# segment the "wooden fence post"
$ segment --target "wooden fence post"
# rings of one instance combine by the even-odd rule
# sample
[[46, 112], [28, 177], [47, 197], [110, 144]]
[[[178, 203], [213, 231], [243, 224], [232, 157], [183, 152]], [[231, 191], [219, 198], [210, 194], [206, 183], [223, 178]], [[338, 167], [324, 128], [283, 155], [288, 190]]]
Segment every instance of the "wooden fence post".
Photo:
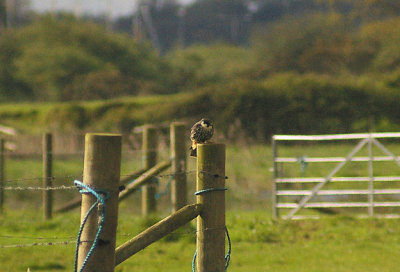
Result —
[[[157, 131], [155, 127], [151, 126], [145, 126], [143, 131], [142, 148], [142, 152], [143, 168], [148, 169], [152, 168], [156, 164], [157, 158], [157, 149], [158, 145], [157, 140]], [[145, 216], [156, 211], [156, 198], [155, 200], [156, 188], [155, 179], [142, 187], [142, 212]]]
[[173, 122], [170, 127], [171, 154], [172, 162], [172, 173], [174, 174], [174, 178], [171, 183], [171, 198], [172, 212], [175, 212], [187, 204], [187, 193], [186, 170], [186, 154], [188, 149], [186, 145], [185, 136], [186, 127], [184, 123]]
[[[85, 152], [83, 178], [83, 184], [95, 190], [103, 190], [110, 194], [108, 199], [106, 200], [105, 211], [106, 216], [104, 226], [100, 235], [100, 240], [88, 261], [85, 267], [84, 271], [96, 271], [109, 272], [114, 271], [115, 259], [116, 234], [118, 215], [118, 202], [121, 156], [121, 135], [109, 134], [86, 134], [85, 141]], [[81, 235], [81, 242], [79, 246], [78, 264], [78, 268], [81, 267], [86, 257], [89, 252], [98, 230], [98, 223], [99, 217], [97, 212], [93, 212], [88, 217], [84, 228]], [[96, 198], [91, 194], [82, 194], [81, 223], [82, 223], [91, 206], [96, 202]], [[99, 204], [98, 208], [101, 208]]]
[[225, 145], [221, 144], [199, 144], [197, 147], [197, 183], [196, 187], [197, 203], [203, 204], [203, 210], [197, 220], [197, 272], [225, 272], [225, 191]]
[[4, 204], [5, 196], [4, 192], [5, 178], [5, 141], [2, 137], [0, 140], [0, 211], [1, 213], [4, 212]]
[[[43, 163], [43, 187], [50, 187], [53, 185], [52, 168], [52, 133], [44, 133], [43, 136], [42, 141]], [[44, 219], [51, 219], [52, 217], [53, 197], [51, 189], [43, 192], [43, 201]]]

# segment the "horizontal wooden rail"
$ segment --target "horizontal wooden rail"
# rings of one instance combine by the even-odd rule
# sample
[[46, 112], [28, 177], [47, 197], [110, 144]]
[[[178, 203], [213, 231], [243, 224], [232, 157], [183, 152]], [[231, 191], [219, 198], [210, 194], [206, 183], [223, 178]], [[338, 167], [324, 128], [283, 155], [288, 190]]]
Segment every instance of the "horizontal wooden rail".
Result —
[[[79, 197], [75, 198], [61, 206], [54, 210], [56, 211], [53, 212], [57, 213], [61, 213], [66, 212], [70, 210], [80, 206], [81, 204], [81, 196], [77, 196]], [[124, 184], [143, 174], [143, 173], [147, 171], [146, 169], [140, 169], [126, 176], [125, 176], [121, 179], [119, 184]]]
[[117, 248], [115, 254], [116, 260], [115, 264], [116, 266], [124, 261], [141, 250], [142, 250], [154, 242], [189, 222], [198, 216], [201, 212], [203, 208], [202, 204], [194, 204], [192, 205], [188, 205], [160, 221]]
[[133, 193], [134, 191], [138, 189], [143, 185], [150, 181], [151, 181], [153, 177], [166, 169], [171, 166], [171, 162], [172, 161], [168, 160], [159, 163], [144, 173], [133, 182], [127, 185], [125, 189], [119, 193], [119, 199], [120, 201], [124, 199], [129, 195]]

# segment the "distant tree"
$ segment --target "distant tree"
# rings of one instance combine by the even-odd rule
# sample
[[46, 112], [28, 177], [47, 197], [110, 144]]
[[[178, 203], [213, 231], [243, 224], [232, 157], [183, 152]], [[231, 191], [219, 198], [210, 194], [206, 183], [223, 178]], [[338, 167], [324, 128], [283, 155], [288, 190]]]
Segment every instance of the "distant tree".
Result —
[[[163, 52], [172, 48], [178, 43], [179, 19], [179, 12], [181, 9], [181, 5], [175, 0], [153, 0], [149, 1], [140, 1], [136, 12], [130, 16], [118, 18], [114, 24], [114, 30], [126, 32], [134, 35], [139, 34], [141, 38], [145, 38], [153, 42], [153, 46]], [[136, 28], [140, 33], [134, 33]], [[133, 25], [136, 23], [140, 25]]]
[[309, 72], [309, 71], [330, 73], [339, 71], [347, 66], [347, 61], [349, 60], [356, 49], [354, 42], [350, 34], [350, 30], [346, 25], [341, 15], [321, 13], [317, 15], [310, 15], [302, 18], [290, 17], [266, 26], [254, 33], [253, 44], [257, 54], [258, 65], [256, 70], [265, 72], [290, 71]]
[[16, 77], [16, 72], [17, 68], [15, 64], [16, 59], [20, 56], [22, 52], [21, 47], [13, 32], [6, 31], [0, 35], [0, 101], [16, 101], [28, 99], [34, 98], [33, 97], [32, 89], [26, 84], [21, 80]]
[[7, 23], [7, 26], [10, 27], [20, 26], [26, 23], [31, 21], [30, 10], [30, 4], [28, 0], [0, 0], [5, 2]]
[[[125, 36], [107, 32], [104, 28], [94, 24], [78, 20], [70, 16], [62, 16], [58, 19], [47, 16], [28, 26], [14, 30], [15, 49], [18, 54], [11, 53], [6, 50], [0, 50], [0, 61], [10, 62], [0, 68], [0, 78], [13, 78], [33, 90], [34, 97], [39, 100], [50, 100], [81, 99], [90, 99], [140, 93], [166, 92], [169, 87], [168, 82], [168, 69], [165, 62], [157, 56], [146, 43], [139, 44]], [[8, 93], [15, 92], [15, 88], [7, 88]], [[4, 40], [5, 45], [12, 41]], [[99, 95], [94, 94], [97, 89]], [[107, 87], [113, 90], [106, 91]], [[118, 85], [113, 86], [118, 81]]]
[[237, 44], [243, 43], [247, 39], [247, 35], [249, 32], [248, 18], [249, 12], [247, 4], [245, 0], [200, 0], [187, 7], [185, 17], [185, 39], [189, 44], [194, 43], [208, 43], [218, 41], [227, 42]]
[[250, 69], [251, 61], [251, 51], [241, 47], [227, 44], [218, 43], [211, 45], [193, 45], [185, 49], [176, 50], [168, 54], [167, 57], [173, 68], [172, 78], [175, 85], [186, 91], [194, 88], [195, 87], [216, 83], [228, 82], [239, 75], [243, 75]]
[[7, 13], [6, 4], [6, 0], [0, 0], [0, 30], [6, 27], [7, 23]]
[[400, 68], [400, 17], [370, 23], [363, 26], [360, 32], [360, 38], [364, 45], [368, 46], [373, 53], [373, 69], [378, 72], [389, 72]]
[[326, 3], [317, 3], [313, 1], [307, 0], [259, 0], [254, 2], [257, 8], [256, 9], [253, 16], [253, 22], [257, 24], [271, 22], [280, 19], [285, 16], [297, 16], [314, 11], [321, 11], [326, 10], [327, 6]]

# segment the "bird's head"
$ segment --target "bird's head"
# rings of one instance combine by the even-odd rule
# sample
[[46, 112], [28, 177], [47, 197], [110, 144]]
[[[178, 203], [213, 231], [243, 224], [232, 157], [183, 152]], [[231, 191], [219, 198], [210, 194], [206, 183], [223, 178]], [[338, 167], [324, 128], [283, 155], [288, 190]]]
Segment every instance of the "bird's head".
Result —
[[201, 118], [201, 126], [204, 127], [204, 128], [210, 130], [208, 129], [212, 129], [213, 125], [212, 121], [211, 120], [207, 118], [203, 118], [202, 120]]

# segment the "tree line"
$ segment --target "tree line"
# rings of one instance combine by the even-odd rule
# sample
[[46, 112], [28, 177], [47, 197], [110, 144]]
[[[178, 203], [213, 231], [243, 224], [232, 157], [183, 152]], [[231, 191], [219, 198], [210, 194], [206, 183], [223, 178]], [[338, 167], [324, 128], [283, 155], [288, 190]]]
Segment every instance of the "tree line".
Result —
[[[163, 94], [200, 91], [205, 88], [219, 88], [233, 82], [251, 81], [262, 82], [277, 74], [293, 73], [301, 75], [314, 74], [326, 75], [338, 81], [347, 80], [358, 86], [374, 86], [378, 89], [397, 91], [400, 87], [400, 15], [400, 8], [396, 1], [350, 0], [323, 1], [313, 0], [262, 0], [256, 1], [234, 0], [198, 0], [183, 9], [176, 1], [151, 0], [139, 2], [145, 8], [128, 18], [121, 18], [114, 23], [112, 31], [92, 18], [79, 18], [66, 14], [35, 16], [31, 23], [10, 29], [2, 29], [0, 37], [0, 98], [1, 102], [14, 101], [60, 101], [105, 99], [114, 97], [149, 94]], [[153, 18], [151, 23], [157, 35], [140, 32], [133, 23], [141, 24], [136, 18], [149, 16]], [[142, 38], [132, 37], [132, 27]], [[286, 82], [279, 80], [281, 89], [285, 87]], [[180, 16], [185, 16], [185, 27], [182, 23]], [[154, 39], [159, 42], [157, 52]]]

